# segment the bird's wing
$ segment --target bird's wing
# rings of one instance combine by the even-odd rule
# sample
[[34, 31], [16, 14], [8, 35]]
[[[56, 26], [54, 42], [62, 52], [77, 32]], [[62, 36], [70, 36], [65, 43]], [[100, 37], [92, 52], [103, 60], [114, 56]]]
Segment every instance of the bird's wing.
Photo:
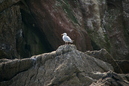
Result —
[[72, 44], [72, 41], [70, 37], [69, 36], [65, 36], [64, 38], [67, 42], [71, 42]]

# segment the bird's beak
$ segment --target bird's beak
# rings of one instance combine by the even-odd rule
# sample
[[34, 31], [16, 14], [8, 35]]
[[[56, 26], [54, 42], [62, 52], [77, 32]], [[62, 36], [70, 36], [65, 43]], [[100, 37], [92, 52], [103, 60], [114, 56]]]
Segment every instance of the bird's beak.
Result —
[[61, 35], [63, 35], [62, 33]]

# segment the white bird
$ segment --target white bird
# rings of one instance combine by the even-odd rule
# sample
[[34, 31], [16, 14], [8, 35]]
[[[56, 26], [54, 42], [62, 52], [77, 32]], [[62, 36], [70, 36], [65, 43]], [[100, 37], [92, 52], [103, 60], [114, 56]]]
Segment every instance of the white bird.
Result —
[[71, 39], [68, 35], [67, 37], [67, 33], [62, 33], [64, 34], [60, 34], [64, 36], [62, 38], [65, 43], [66, 44], [70, 42], [71, 43], [73, 43], [73, 39], [72, 41]]

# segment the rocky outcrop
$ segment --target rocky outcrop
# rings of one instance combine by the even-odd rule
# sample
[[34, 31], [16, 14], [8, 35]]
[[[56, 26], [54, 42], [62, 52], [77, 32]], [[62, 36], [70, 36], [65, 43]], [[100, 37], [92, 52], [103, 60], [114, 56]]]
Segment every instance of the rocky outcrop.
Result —
[[120, 77], [122, 76], [112, 72], [108, 72], [108, 73], [96, 82], [91, 84], [90, 86], [129, 86], [129, 82], [127, 81], [122, 77]]
[[[124, 86], [128, 85], [128, 83], [124, 82], [124, 79], [118, 78], [119, 75], [113, 73], [109, 73], [106, 75], [106, 73], [102, 73], [109, 70], [113, 70], [114, 67], [114, 71], [118, 73], [128, 73], [129, 72], [129, 68], [127, 67], [129, 65], [129, 1], [128, 0], [119, 0], [118, 2], [117, 0], [74, 0], [70, 1], [70, 0], [2, 0], [0, 1], [0, 86], [8, 86], [8, 85], [17, 86], [18, 85], [29, 85], [32, 86], [33, 85], [49, 85], [74, 86], [90, 85], [94, 81], [98, 80], [97, 82], [92, 84], [92, 86], [95, 84], [96, 85], [100, 84], [100, 83], [110, 84], [111, 85], [112, 82], [115, 82], [113, 85], [121, 85], [123, 83]], [[74, 44], [76, 45], [78, 50], [76, 50], [75, 46], [70, 45], [59, 46], [65, 43], [62, 41], [61, 35], [63, 32], [67, 32], [68, 34], [74, 40]], [[98, 51], [87, 51], [87, 50], [98, 50], [101, 49]], [[51, 53], [45, 53], [45, 52], [49, 52], [55, 50], [57, 51], [51, 52]], [[26, 58], [26, 59], [14, 59], [14, 58]], [[124, 76], [124, 78], [126, 77], [129, 82], [128, 76]], [[45, 53], [46, 54], [36, 55], [36, 54]], [[101, 78], [106, 75], [106, 78]], [[80, 51], [87, 51], [84, 53]], [[32, 55], [36, 55], [36, 56], [31, 57]], [[3, 59], [3, 58], [9, 58], [9, 59]], [[26, 58], [26, 57], [31, 57], [31, 58]], [[14, 60], [9, 60], [9, 59], [14, 59]], [[114, 76], [110, 77], [108, 75]], [[57, 47], [60, 46], [57, 50]], [[107, 79], [107, 76], [109, 79]]]
[[29, 59], [22, 59], [24, 60], [19, 59], [11, 60], [5, 59], [1, 59], [0, 62], [0, 78], [1, 76], [0, 81], [5, 81], [9, 80], [17, 74], [30, 68], [33, 66], [34, 62], [33, 60], [28, 58]]
[[[104, 61], [110, 63], [113, 67], [115, 72], [120, 73], [127, 73], [128, 71], [128, 67], [127, 69], [126, 67], [127, 70], [125, 70], [122, 66], [124, 66], [124, 64], [121, 66], [121, 64], [118, 64], [120, 63], [113, 58], [115, 57], [111, 57], [113, 56], [105, 50], [107, 49], [101, 49], [101, 50], [87, 51], [85, 53], [96, 58]], [[127, 65], [127, 64], [126, 63], [126, 65]]]
[[[29, 86], [56, 86], [54, 85], [61, 86], [80, 86], [84, 85], [87, 86], [91, 84], [92, 82], [97, 80], [103, 76], [106, 75], [102, 73], [112, 70], [110, 71], [113, 71], [113, 67], [110, 64], [95, 58], [84, 53], [75, 49], [77, 48], [73, 45], [61, 45], [57, 50], [50, 53], [45, 53], [40, 55], [36, 55], [32, 57], [31, 58], [18, 60], [19, 59], [13, 60], [3, 60], [3, 63], [1, 60], [0, 67], [0, 75], [1, 79], [0, 86], [26, 86], [24, 85]], [[10, 74], [10, 78], [9, 76]]]

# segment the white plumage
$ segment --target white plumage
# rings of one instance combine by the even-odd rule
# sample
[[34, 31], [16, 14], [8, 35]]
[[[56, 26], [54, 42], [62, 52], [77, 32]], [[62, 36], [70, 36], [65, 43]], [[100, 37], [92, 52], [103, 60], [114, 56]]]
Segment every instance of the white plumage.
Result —
[[73, 43], [73, 39], [72, 41], [71, 39], [68, 35], [67, 37], [67, 33], [63, 33], [62, 35], [64, 36], [62, 38], [65, 43], [70, 43], [68, 42]]

